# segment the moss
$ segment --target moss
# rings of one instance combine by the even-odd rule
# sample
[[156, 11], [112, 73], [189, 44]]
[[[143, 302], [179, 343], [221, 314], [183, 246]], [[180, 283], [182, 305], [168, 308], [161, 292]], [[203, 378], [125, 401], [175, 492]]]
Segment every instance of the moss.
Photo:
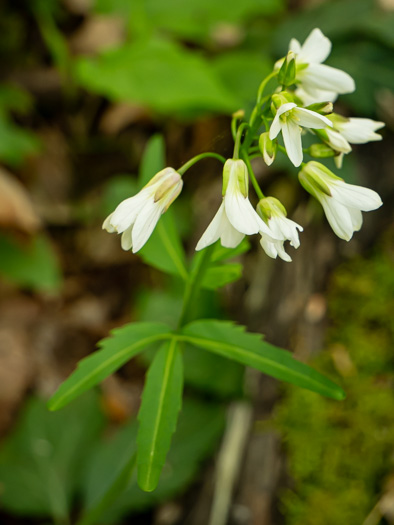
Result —
[[281, 503], [286, 525], [360, 525], [375, 505], [384, 487], [385, 478], [393, 467], [394, 421], [393, 415], [394, 409], [394, 273], [393, 268], [394, 234], [387, 235], [380, 249], [368, 260], [357, 258], [339, 267], [333, 276], [328, 301], [331, 324], [327, 340], [327, 348], [312, 364], [322, 372], [342, 376], [339, 380], [347, 393], [345, 402], [333, 402], [304, 390], [287, 387], [285, 397], [276, 414], [276, 421], [282, 433], [288, 458], [288, 469], [293, 485], [282, 493]]

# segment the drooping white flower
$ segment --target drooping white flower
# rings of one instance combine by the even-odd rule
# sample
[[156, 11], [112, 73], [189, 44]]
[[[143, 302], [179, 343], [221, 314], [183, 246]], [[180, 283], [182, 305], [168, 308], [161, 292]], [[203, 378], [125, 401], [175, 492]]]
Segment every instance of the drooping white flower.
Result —
[[338, 177], [323, 165], [315, 161], [311, 161], [305, 165], [299, 174], [299, 179], [304, 188], [311, 194], [318, 199], [323, 207], [327, 219], [336, 235], [342, 239], [349, 241], [351, 239], [354, 232], [360, 230], [362, 223], [362, 211], [371, 211], [379, 208], [382, 204], [380, 197], [376, 192], [370, 189], [355, 185], [348, 184], [342, 179]]
[[136, 195], [121, 202], [114, 211], [105, 220], [102, 227], [110, 233], [116, 232], [122, 234], [121, 241], [121, 245], [124, 250], [129, 250], [131, 247], [134, 254], [141, 249], [147, 241], [152, 233], [160, 217], [177, 197], [182, 190], [183, 182], [179, 173], [172, 168], [168, 167], [156, 174]]
[[303, 228], [295, 222], [286, 217], [287, 213], [285, 208], [279, 200], [273, 197], [266, 197], [259, 201], [257, 208], [259, 214], [270, 229], [280, 240], [276, 240], [262, 232], [260, 243], [267, 255], [273, 258], [279, 257], [285, 261], [291, 262], [291, 258], [286, 252], [284, 248], [284, 242], [289, 239], [291, 247], [298, 248], [300, 244], [298, 230], [303, 232]]
[[348, 143], [355, 144], [363, 144], [372, 141], [377, 141], [382, 140], [382, 136], [375, 132], [385, 126], [385, 122], [376, 121], [365, 118], [346, 118], [336, 114], [333, 114], [328, 117], [333, 124], [334, 130], [340, 133]]
[[[296, 167], [300, 166], [303, 159], [302, 143], [301, 136], [302, 131], [301, 127], [317, 129], [321, 128], [332, 127], [331, 121], [326, 117], [308, 109], [298, 107], [294, 102], [287, 102], [278, 107], [270, 128], [269, 137], [272, 141], [282, 131], [283, 140], [289, 159]], [[273, 95], [272, 99], [276, 101], [275, 97], [279, 97], [281, 95]]]
[[228, 159], [224, 165], [223, 174], [223, 200], [216, 214], [196, 246], [196, 250], [200, 250], [212, 244], [220, 238], [222, 246], [229, 248], [234, 248], [241, 242], [245, 235], [250, 235], [262, 231], [275, 237], [253, 208], [248, 198], [248, 176], [247, 167], [243, 160], [237, 159]]
[[[302, 46], [295, 38], [291, 40], [289, 48], [296, 56], [297, 69], [296, 78], [296, 82], [303, 89], [296, 94], [307, 104], [327, 100], [334, 101], [338, 94], [350, 93], [355, 90], [355, 83], [351, 76], [344, 71], [322, 64], [330, 54], [332, 45], [330, 40], [322, 33], [320, 29], [316, 28], [312, 30]], [[308, 100], [304, 100], [303, 93], [305, 98], [311, 97]]]

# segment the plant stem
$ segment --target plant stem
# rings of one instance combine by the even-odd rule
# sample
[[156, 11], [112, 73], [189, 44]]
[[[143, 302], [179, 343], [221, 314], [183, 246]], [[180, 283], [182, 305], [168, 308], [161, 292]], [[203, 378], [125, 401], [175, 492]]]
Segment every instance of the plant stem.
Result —
[[182, 311], [178, 323], [178, 329], [182, 327], [189, 319], [190, 313], [190, 308], [195, 301], [199, 289], [203, 278], [206, 271], [209, 266], [210, 259], [214, 249], [214, 245], [211, 245], [201, 251], [200, 253], [196, 254], [194, 259], [195, 263], [190, 273], [189, 279], [186, 285], [184, 294]]
[[253, 186], [255, 191], [257, 195], [260, 200], [264, 198], [265, 197], [262, 191], [261, 190], [253, 171], [250, 161], [249, 156], [244, 150], [241, 150], [241, 155], [247, 166], [249, 175]]
[[205, 158], [212, 157], [210, 158], [215, 158], [224, 164], [227, 160], [222, 156], [218, 154], [210, 152], [206, 152], [208, 153], [203, 153], [198, 155], [194, 157], [184, 164], [177, 170], [176, 171], [181, 175], [182, 175], [191, 167], [196, 163]]
[[94, 525], [98, 523], [100, 518], [104, 512], [117, 498], [124, 490], [127, 486], [134, 471], [136, 463], [136, 453], [134, 453], [127, 462], [125, 466], [121, 470], [116, 478], [109, 488], [101, 498], [99, 502], [92, 508], [87, 510], [77, 522], [76, 525]]
[[248, 123], [244, 122], [239, 127], [237, 131], [234, 148], [233, 157], [235, 159], [239, 159], [239, 153], [241, 144], [241, 140], [244, 129], [248, 127]]

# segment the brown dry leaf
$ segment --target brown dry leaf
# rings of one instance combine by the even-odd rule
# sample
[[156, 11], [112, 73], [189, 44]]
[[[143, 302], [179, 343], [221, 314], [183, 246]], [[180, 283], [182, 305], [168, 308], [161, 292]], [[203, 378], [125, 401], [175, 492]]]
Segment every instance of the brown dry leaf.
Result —
[[69, 11], [75, 14], [79, 15], [83, 15], [88, 13], [92, 8], [94, 4], [94, 0], [63, 0], [63, 3]]
[[20, 182], [10, 173], [2, 167], [0, 167], [0, 226], [4, 226], [20, 230], [27, 233], [34, 233], [40, 228], [41, 222], [33, 207], [29, 196], [26, 190]]
[[95, 54], [99, 52], [112, 47], [116, 47], [123, 43], [125, 39], [125, 28], [123, 18], [112, 16], [92, 16], [86, 20], [83, 24], [74, 34], [70, 40], [70, 49], [77, 54]]
[[129, 103], [118, 103], [110, 106], [101, 119], [99, 127], [101, 132], [108, 134], [115, 134], [119, 132], [123, 129], [137, 121], [146, 120], [149, 118], [149, 114], [146, 108], [138, 105], [133, 105]]
[[378, 3], [381, 8], [387, 11], [394, 11], [394, 0], [378, 0]]

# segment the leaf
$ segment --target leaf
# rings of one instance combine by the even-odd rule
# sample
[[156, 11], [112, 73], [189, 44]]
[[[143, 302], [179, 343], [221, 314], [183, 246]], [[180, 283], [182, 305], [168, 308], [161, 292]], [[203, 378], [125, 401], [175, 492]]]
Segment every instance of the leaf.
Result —
[[215, 290], [239, 279], [242, 275], [243, 266], [239, 263], [233, 263], [231, 264], [227, 264], [211, 266], [206, 272], [203, 278], [202, 283], [203, 287], [211, 290]]
[[92, 392], [82, 398], [78, 404], [55, 414], [48, 411], [44, 401], [32, 397], [27, 403], [15, 428], [2, 445], [0, 452], [1, 506], [12, 514], [33, 517], [53, 516], [53, 523], [68, 523], [67, 517], [71, 510], [73, 499], [80, 485], [81, 475], [88, 452], [97, 440], [104, 423], [104, 417], [100, 411], [97, 396]]
[[164, 168], [166, 163], [165, 154], [165, 144], [163, 136], [159, 134], [156, 134], [151, 137], [146, 146], [140, 166], [139, 183], [141, 188], [147, 184], [153, 176]]
[[89, 90], [103, 95], [115, 101], [129, 101], [146, 105], [156, 111], [170, 115], [194, 112], [211, 111], [230, 113], [237, 109], [237, 101], [222, 83], [211, 67], [208, 61], [197, 53], [183, 48], [173, 42], [161, 39], [143, 39], [106, 52], [96, 59], [84, 58], [78, 59], [75, 65], [76, 77], [82, 85]]
[[345, 394], [342, 389], [327, 378], [308, 366], [294, 359], [290, 352], [277, 348], [262, 340], [260, 334], [245, 333], [245, 328], [226, 321], [208, 320], [200, 320], [191, 323], [182, 329], [183, 339], [191, 344], [234, 360], [263, 372], [276, 378], [338, 400], [345, 399]]
[[233, 248], [227, 248], [222, 246], [220, 242], [216, 242], [215, 249], [211, 257], [211, 262], [218, 262], [227, 260], [233, 258], [246, 252], [250, 249], [250, 244], [248, 240], [244, 239], [237, 247]]
[[170, 446], [172, 434], [174, 433], [182, 399], [183, 379], [182, 359], [176, 340], [172, 340], [165, 343], [156, 356], [148, 372], [140, 409], [138, 417], [140, 424], [137, 440], [137, 456], [138, 484], [145, 491], [150, 492], [156, 488]]
[[22, 128], [17, 126], [0, 112], [0, 160], [12, 166], [16, 167], [21, 165], [27, 156], [36, 154], [40, 149], [40, 142], [36, 135]]
[[[185, 280], [188, 278], [185, 255], [178, 231], [175, 225], [174, 214], [174, 210], [172, 205], [161, 218], [149, 240], [139, 253], [142, 258], [145, 262], [158, 269], [167, 273], [178, 276]], [[145, 185], [155, 174], [164, 168], [165, 162], [165, 150], [164, 141], [161, 135], [154, 135], [148, 143], [142, 159], [139, 180], [141, 187]]]
[[[118, 498], [108, 510], [101, 516], [100, 523], [113, 524], [119, 522], [124, 515], [152, 507], [170, 499], [186, 488], [198, 471], [201, 462], [212, 454], [221, 437], [225, 422], [225, 406], [212, 401], [206, 402], [186, 398], [183, 404], [178, 423], [161, 477], [157, 489], [153, 492], [144, 492], [137, 486], [136, 475], [125, 492], [119, 493]], [[88, 468], [82, 482], [84, 497], [84, 507], [90, 509], [107, 490], [118, 474], [124, 467], [135, 452], [136, 446], [137, 425], [135, 419], [120, 429], [116, 434], [96, 444], [88, 461]]]
[[154, 342], [168, 338], [170, 330], [167, 325], [160, 323], [131, 323], [113, 331], [110, 337], [99, 342], [99, 350], [79, 362], [76, 370], [62, 383], [57, 391], [49, 401], [48, 406], [50, 410], [57, 410], [64, 406], [84, 392], [100, 382], [118, 369], [147, 346]]
[[0, 273], [13, 282], [23, 287], [40, 291], [56, 291], [60, 288], [61, 282], [61, 275], [58, 262], [51, 245], [47, 237], [43, 235], [39, 235], [30, 240], [26, 245], [21, 245], [8, 237], [0, 235]]

